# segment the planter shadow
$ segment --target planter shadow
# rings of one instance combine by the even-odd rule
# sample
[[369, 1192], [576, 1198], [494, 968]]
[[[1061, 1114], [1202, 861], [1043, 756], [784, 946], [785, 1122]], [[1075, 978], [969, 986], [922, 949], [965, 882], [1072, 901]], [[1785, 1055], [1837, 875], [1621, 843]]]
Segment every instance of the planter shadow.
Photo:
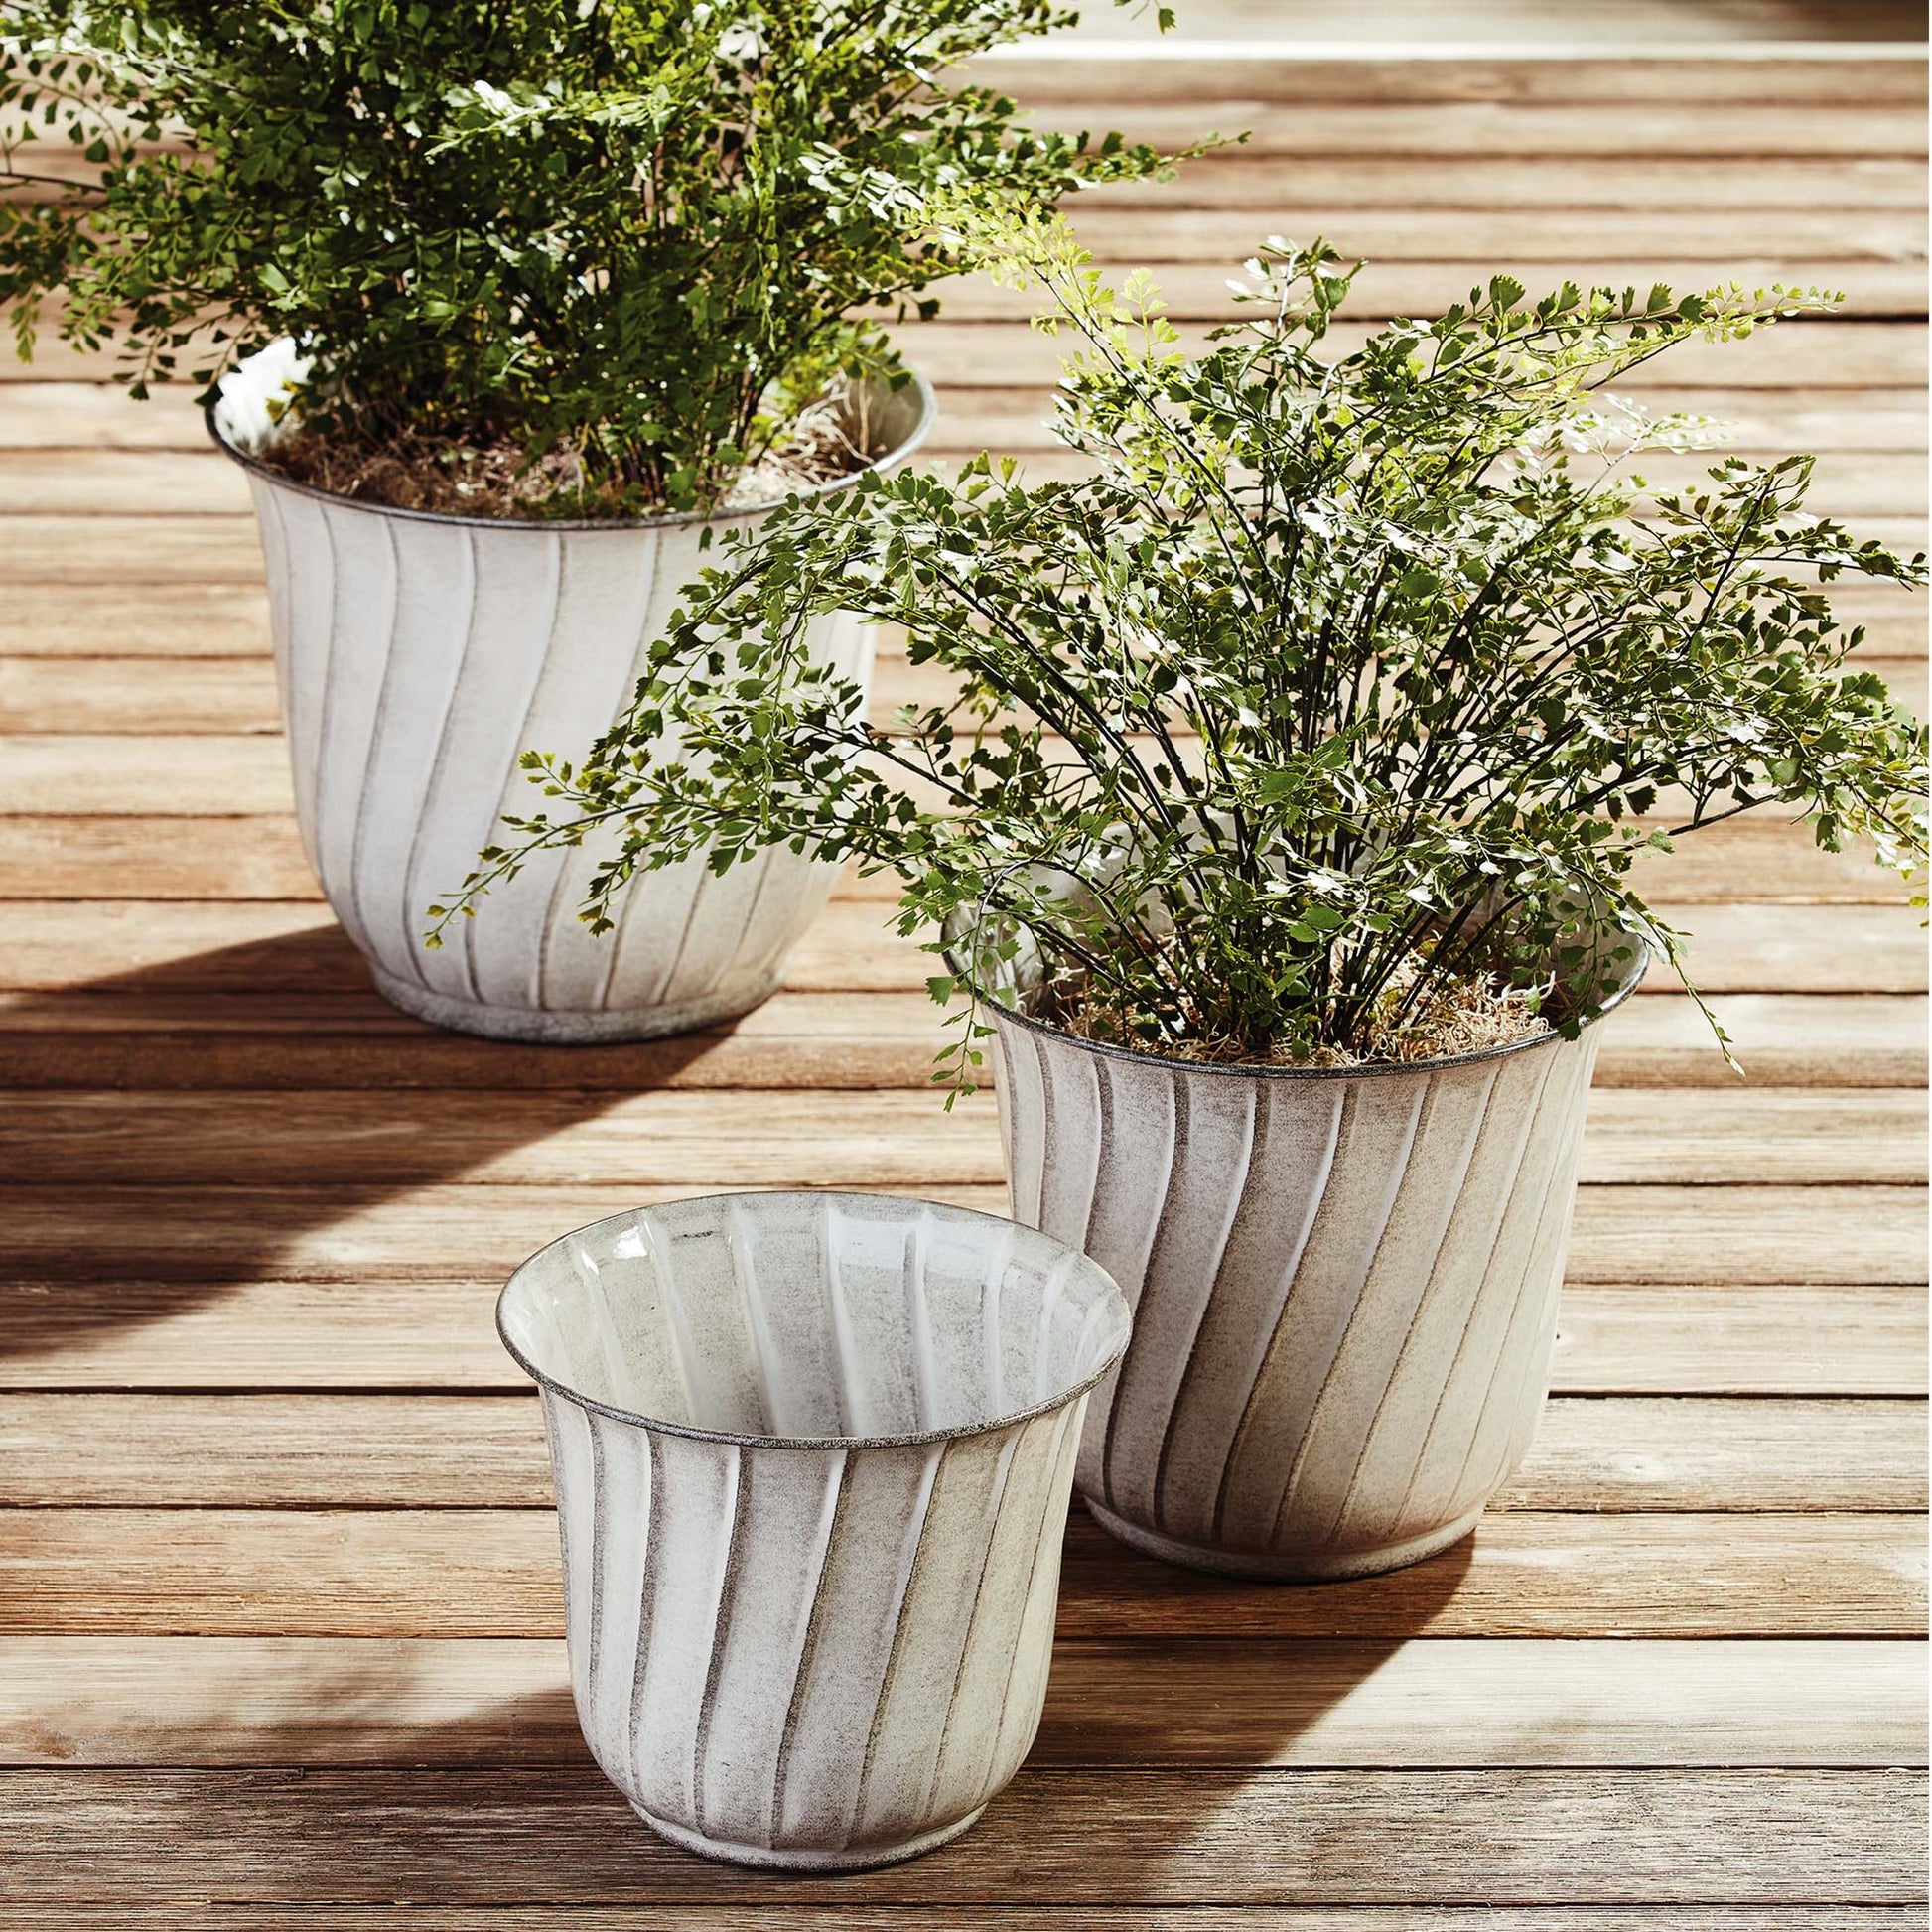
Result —
[[[570, 1225], [574, 1202], [494, 1214], [484, 1230], [452, 1229], [445, 1262], [427, 1269], [407, 1254], [375, 1254], [352, 1232], [333, 1248], [326, 1237], [417, 1189], [456, 1182], [641, 1090], [670, 1083], [731, 1039], [729, 1028], [620, 1047], [508, 1045], [451, 1035], [393, 1012], [370, 988], [367, 970], [337, 927], [319, 926], [196, 954], [12, 1001], [6, 1074], [15, 1139], [7, 1245], [15, 1313], [0, 1331], [0, 1359], [21, 1359], [193, 1311], [240, 1285], [295, 1273], [318, 1281], [471, 1276], [498, 1283], [525, 1256]], [[324, 1096], [331, 1118], [321, 1144], [275, 1114], [278, 1087]], [[484, 1094], [521, 1089], [555, 1102], [551, 1107], [490, 1108]], [[132, 1120], [114, 1090], [138, 1090], [156, 1103], [150, 1117]], [[448, 1094], [447, 1117], [425, 1122], [424, 1095]], [[503, 1386], [521, 1386], [505, 1364]]]
[[[1066, 1599], [1039, 1740], [1018, 1778], [965, 1837], [908, 1864], [850, 1874], [755, 1871], [689, 1856], [647, 1831], [597, 1767], [579, 1729], [561, 1645], [508, 1645], [488, 1670], [441, 1685], [406, 1643], [369, 1645], [369, 1661], [347, 1668], [330, 1645], [326, 1681], [306, 1684], [303, 1704], [329, 1714], [325, 1725], [273, 1719], [281, 1660], [245, 1645], [225, 1680], [220, 1662], [152, 1718], [139, 1766], [90, 1774], [115, 1790], [115, 1866], [144, 1897], [220, 1895], [239, 1901], [499, 1902], [506, 1871], [525, 1900], [656, 1903], [744, 1896], [766, 1901], [1012, 1901], [1035, 1895], [1043, 1867], [1074, 1868], [1141, 1901], [1200, 1879], [1200, 1861], [1237, 1813], [1251, 1836], [1258, 1806], [1243, 1793], [1281, 1767], [1361, 1766], [1360, 1751], [1311, 1749], [1309, 1734], [1452, 1597], [1469, 1561], [1466, 1543], [1405, 1573], [1394, 1608], [1390, 1582], [1276, 1587], [1181, 1578], [1194, 1627], [1210, 1609], [1246, 1631], [1266, 1609], [1363, 1597], [1374, 1636], [1357, 1642], [1288, 1641], [1261, 1654], [1263, 1669], [1230, 1667], [1238, 1646], [1220, 1640], [1099, 1641], [1067, 1634]], [[96, 1847], [99, 1812], [64, 1799], [36, 1820], [32, 1768], [19, 1768], [19, 1816], [50, 1872], [65, 1841], [83, 1866]], [[1280, 1779], [1284, 1864], [1307, 1864], [1310, 1839], [1336, 1827], [1299, 1815], [1295, 1783]], [[128, 1739], [60, 1738], [63, 1776]], [[1177, 1593], [1165, 1567], [1129, 1557], [1148, 1572], [1158, 1615]], [[439, 1705], [454, 1715], [413, 1722]], [[499, 1694], [468, 1699], [486, 1680]]]

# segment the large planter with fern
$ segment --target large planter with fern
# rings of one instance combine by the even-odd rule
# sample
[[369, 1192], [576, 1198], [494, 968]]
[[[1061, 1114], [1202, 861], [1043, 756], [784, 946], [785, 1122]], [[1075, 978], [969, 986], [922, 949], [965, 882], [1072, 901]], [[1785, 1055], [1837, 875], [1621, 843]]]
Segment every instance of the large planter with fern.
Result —
[[[1599, 1041], [1596, 1025], [1452, 1058], [1349, 1070], [1195, 1063], [1097, 1043], [991, 1004], [997, 1095], [1015, 1218], [1086, 1252], [1121, 1284], [1135, 1312], [1129, 1351], [1096, 1393], [1079, 1455], [1076, 1483], [1094, 1517], [1127, 1543], [1173, 1562], [1243, 1577], [1322, 1579], [1369, 1575], [1420, 1560], [1461, 1538], [1523, 1459], [1546, 1396], [1588, 1088]], [[1634, 986], [1639, 966], [1598, 1011], [1606, 1012]]]
[[[1119, 137], [1034, 133], [1013, 100], [971, 80], [974, 57], [1058, 24], [1035, 0], [909, 0], [888, 9], [774, 8], [749, 0], [676, 7], [453, 0], [433, 8], [183, 8], [134, 0], [105, 14], [65, 0], [19, 0], [0, 23], [0, 297], [26, 354], [41, 324], [91, 350], [112, 344], [131, 393], [184, 378], [198, 385], [218, 444], [246, 462], [262, 534], [298, 812], [312, 867], [386, 996], [413, 1014], [484, 1035], [559, 1041], [635, 1037], [697, 1026], [749, 1008], [768, 992], [827, 881], [784, 855], [728, 877], [696, 859], [613, 906], [613, 945], [594, 947], [574, 917], [621, 835], [533, 863], [457, 942], [433, 932], [442, 897], [520, 796], [515, 759], [530, 744], [588, 744], [626, 711], [712, 536], [756, 533], [771, 503], [832, 495], [915, 446], [932, 400], [902, 364], [886, 325], [938, 309], [930, 285], [984, 262], [983, 219], [1037, 221], [1078, 187], [1166, 174], [1168, 158]], [[856, 618], [825, 612], [799, 658], [863, 688], [869, 653]], [[26, 141], [71, 145], [65, 172], [15, 166]]]
[[[788, 954], [828, 897], [834, 874], [809, 858], [778, 850], [721, 876], [698, 857], [627, 887], [614, 906], [611, 940], [593, 939], [575, 913], [598, 868], [618, 847], [618, 830], [539, 856], [440, 948], [425, 948], [426, 908], [522, 801], [518, 757], [530, 743], [591, 743], [624, 708], [707, 546], [722, 530], [755, 528], [772, 505], [627, 520], [466, 516], [362, 501], [301, 483], [260, 459], [275, 435], [243, 382], [207, 410], [215, 443], [245, 468], [262, 540], [281, 706], [305, 854], [333, 909], [392, 1005], [442, 1026], [497, 1038], [560, 1042], [634, 1039], [694, 1029], [747, 1012], [776, 989]], [[889, 470], [916, 450], [934, 415], [931, 390], [917, 377], [894, 391], [881, 384], [852, 407], [874, 466]], [[828, 613], [814, 623], [806, 650], [830, 672], [869, 685], [872, 632], [846, 613]]]

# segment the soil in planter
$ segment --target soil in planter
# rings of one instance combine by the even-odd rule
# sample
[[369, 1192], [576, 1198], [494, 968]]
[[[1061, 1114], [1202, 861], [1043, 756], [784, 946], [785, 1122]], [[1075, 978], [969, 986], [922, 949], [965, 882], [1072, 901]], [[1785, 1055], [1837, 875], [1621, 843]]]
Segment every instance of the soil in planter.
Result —
[[[510, 519], [636, 517], [662, 513], [664, 505], [646, 500], [635, 486], [588, 483], [576, 451], [556, 449], [532, 462], [523, 446], [508, 438], [483, 444], [455, 437], [402, 435], [379, 442], [349, 443], [293, 427], [258, 453], [258, 460], [296, 482], [336, 494], [392, 507]], [[842, 398], [826, 398], [802, 411], [784, 442], [740, 472], [718, 506], [726, 510], [761, 504], [871, 467], [875, 454], [861, 447], [849, 404]]]
[[[1325, 1069], [1380, 1064], [1409, 1064], [1487, 1051], [1553, 1033], [1552, 1019], [1538, 1009], [1533, 995], [1490, 978], [1451, 978], [1432, 1003], [1412, 1013], [1399, 1025], [1372, 1029], [1363, 1052], [1323, 1045], [1298, 1056], [1286, 1044], [1261, 1057], [1235, 1039], [1191, 1039], [1166, 1043], [1126, 1035], [1088, 1002], [1082, 976], [1074, 975], [1053, 984], [1038, 1004], [1038, 1017], [1072, 1035], [1160, 1056], [1197, 1063], [1292, 1065]], [[1384, 1011], [1392, 1020], [1414, 975], [1397, 972], [1384, 999]]]

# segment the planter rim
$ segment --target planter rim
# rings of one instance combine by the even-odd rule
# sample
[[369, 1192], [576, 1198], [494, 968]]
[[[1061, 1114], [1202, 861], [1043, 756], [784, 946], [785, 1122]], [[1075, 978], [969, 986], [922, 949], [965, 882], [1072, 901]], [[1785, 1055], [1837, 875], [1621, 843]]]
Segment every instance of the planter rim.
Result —
[[[1157, 1065], [1188, 1073], [1260, 1080], [1317, 1081], [1428, 1074], [1437, 1070], [1482, 1063], [1559, 1044], [1566, 1037], [1556, 1030], [1470, 1052], [1411, 1061], [1378, 1061], [1349, 1066], [1318, 1067], [1261, 1062], [1215, 1062], [1190, 1060], [1090, 1039], [1023, 1013], [976, 989], [976, 997], [1000, 1018], [1030, 1032], [1058, 1039], [1101, 1056], [1146, 1065]], [[1636, 991], [1651, 963], [1650, 947], [1635, 935], [1629, 935], [1636, 948], [1636, 960], [1609, 999], [1579, 1030], [1579, 1034], [1602, 1020]]]
[[1051, 1243], [1100, 1276], [1126, 1315], [1118, 1343], [1089, 1375], [1043, 1400], [1008, 1414], [956, 1427], [872, 1436], [790, 1437], [711, 1429], [655, 1418], [590, 1397], [534, 1365], [510, 1338], [504, 1323], [504, 1306], [519, 1278], [537, 1262], [565, 1243], [652, 1210], [648, 1207], [622, 1210], [558, 1236], [516, 1267], [495, 1300], [497, 1336], [508, 1354], [540, 1387], [582, 1409], [648, 1432], [742, 1448], [842, 1452], [858, 1449], [892, 1449], [962, 1440], [1006, 1430], [1059, 1410], [1092, 1390], [1114, 1367], [1127, 1348], [1133, 1324], [1124, 1294], [1106, 1270], [1088, 1256], [1019, 1222], [971, 1208], [851, 1189], [788, 1189], [742, 1190], [684, 1197], [656, 1205], [686, 1207], [713, 1202], [791, 1199], [819, 1202], [864, 1201], [936, 1208], [948, 1215], [1020, 1230]]
[[909, 432], [896, 447], [859, 470], [757, 503], [707, 511], [666, 512], [657, 516], [618, 518], [557, 518], [488, 516], [386, 504], [350, 496], [297, 481], [229, 443], [216, 423], [217, 396], [203, 404], [204, 425], [218, 450], [245, 471], [273, 486], [328, 503], [389, 517], [446, 526], [533, 533], [659, 530], [698, 525], [721, 527], [768, 515], [794, 498], [808, 500], [850, 488], [868, 475], [889, 473], [914, 454], [924, 442], [937, 416], [937, 400], [930, 383], [918, 370], [908, 369], [909, 381], [919, 409]]

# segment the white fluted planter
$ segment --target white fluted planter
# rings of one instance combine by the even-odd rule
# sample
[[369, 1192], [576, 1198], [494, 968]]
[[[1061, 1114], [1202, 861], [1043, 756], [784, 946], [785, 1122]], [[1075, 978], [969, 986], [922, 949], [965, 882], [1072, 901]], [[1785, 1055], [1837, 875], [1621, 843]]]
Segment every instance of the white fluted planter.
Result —
[[648, 1824], [681, 1847], [744, 1863], [819, 1869], [860, 1868], [911, 1857], [964, 1831], [1022, 1763], [1037, 1727], [1047, 1678], [1063, 1529], [1087, 1393], [1127, 1343], [1127, 1304], [1100, 1267], [1033, 1230], [981, 1214], [866, 1195], [769, 1192], [692, 1200], [612, 1217], [550, 1245], [515, 1273], [498, 1303], [504, 1343], [542, 1387], [562, 1540], [572, 1682], [583, 1731], [599, 1764]]
[[1088, 1253], [1119, 1282], [1134, 1310], [1134, 1336], [1119, 1369], [1098, 1390], [1079, 1456], [1077, 1486], [1097, 1520], [1130, 1545], [1173, 1562], [1235, 1576], [1314, 1580], [1374, 1574], [1426, 1558], [1464, 1536], [1526, 1453], [1546, 1393], [1597, 1029], [1451, 1060], [1341, 1071], [1203, 1066], [1096, 1045], [994, 1007], [997, 1085], [1015, 1217]]
[[[244, 405], [226, 396], [208, 411], [210, 434], [249, 474], [266, 563], [275, 653], [299, 824], [309, 861], [332, 907], [392, 1004], [436, 1024], [496, 1037], [561, 1042], [638, 1038], [688, 1030], [748, 1011], [776, 989], [787, 955], [829, 895], [836, 870], [778, 848], [719, 878], [697, 861], [641, 877], [621, 896], [615, 934], [595, 940], [575, 915], [599, 860], [617, 839], [539, 855], [456, 926], [439, 952], [424, 947], [428, 905], [458, 887], [507, 811], [525, 816], [542, 803], [515, 761], [531, 746], [578, 759], [624, 708], [652, 645], [702, 563], [703, 519], [682, 515], [628, 523], [473, 518], [372, 505], [296, 483], [245, 454], [255, 436]], [[918, 379], [873, 406], [885, 469], [903, 461], [923, 438], [934, 410], [930, 388]], [[871, 631], [841, 613], [816, 621], [811, 648], [846, 675], [870, 679]], [[760, 521], [770, 507], [714, 515], [711, 530]]]

